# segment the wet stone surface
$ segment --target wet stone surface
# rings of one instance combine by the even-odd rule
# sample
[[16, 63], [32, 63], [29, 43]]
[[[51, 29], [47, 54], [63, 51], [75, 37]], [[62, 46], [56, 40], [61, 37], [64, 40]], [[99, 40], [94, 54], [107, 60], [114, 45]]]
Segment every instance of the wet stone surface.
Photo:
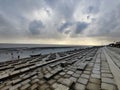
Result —
[[[96, 48], [91, 48], [82, 50], [74, 51], [76, 50], [57, 53], [50, 54], [45, 56], [41, 56], [34, 58], [32, 57], [25, 60], [24, 59], [20, 61], [16, 62], [9, 63], [0, 67], [3, 68], [0, 70], [0, 90], [46, 90], [118, 90], [118, 87], [116, 83], [113, 75], [110, 69], [109, 65], [103, 52], [101, 48], [94, 47]], [[10, 66], [12, 68], [6, 68], [6, 67]], [[4, 67], [4, 70], [2, 70], [3, 69]]]

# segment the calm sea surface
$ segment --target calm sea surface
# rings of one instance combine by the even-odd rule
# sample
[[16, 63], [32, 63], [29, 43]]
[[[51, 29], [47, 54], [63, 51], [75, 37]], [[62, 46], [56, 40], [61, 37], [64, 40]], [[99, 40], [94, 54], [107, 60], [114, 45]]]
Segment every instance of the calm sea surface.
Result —
[[[46, 54], [50, 53], [61, 52], [76, 49], [74, 48], [56, 48], [52, 49], [39, 49], [31, 50], [27, 49], [29, 50], [24, 50], [20, 49], [19, 51], [4, 51], [0, 50], [0, 62], [11, 60], [14, 60], [18, 58], [19, 55], [21, 59], [22, 58], [25, 58], [30, 56], [31, 55], [38, 54], [42, 53], [40, 54]], [[40, 45], [31, 45], [33, 44], [27, 45], [29, 44], [25, 45], [27, 44], [23, 45], [25, 44], [19, 44], [21, 45], [17, 44], [0, 44], [0, 48], [6, 48], [7, 46], [7, 48], [22, 47], [28, 47], [26, 46], [31, 47], [37, 47]], [[13, 55], [11, 55], [12, 52]]]

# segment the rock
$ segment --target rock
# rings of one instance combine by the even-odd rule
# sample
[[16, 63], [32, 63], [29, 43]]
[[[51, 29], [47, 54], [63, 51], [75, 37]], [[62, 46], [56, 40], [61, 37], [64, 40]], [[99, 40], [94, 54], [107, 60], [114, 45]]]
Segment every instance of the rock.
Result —
[[75, 73], [71, 76], [78, 78], [80, 75], [80, 74]]
[[13, 86], [14, 85], [20, 82], [22, 79], [18, 78], [18, 79], [12, 81]]
[[78, 82], [85, 85], [88, 83], [88, 79], [84, 78], [80, 78], [79, 77]]
[[88, 83], [87, 88], [89, 90], [100, 90], [100, 85], [93, 83]]
[[0, 80], [1, 80], [5, 79], [9, 77], [9, 74], [3, 74], [5, 75], [0, 75]]
[[86, 61], [91, 61], [92, 59], [92, 57], [88, 57], [87, 59], [86, 57]]
[[87, 63], [80, 63], [77, 68], [77, 70], [84, 70], [87, 65]]
[[64, 78], [61, 78], [57, 81], [60, 83], [69, 87], [70, 87], [73, 82], [72, 80]]
[[69, 87], [68, 87], [64, 85], [55, 83], [55, 85], [54, 83], [52, 87], [55, 89], [53, 90], [69, 90]]
[[32, 80], [28, 79], [20, 83], [23, 85], [24, 85], [30, 82]]
[[100, 79], [94, 78], [90, 78], [90, 80], [89, 81], [96, 84], [100, 84]]
[[38, 83], [37, 85], [36, 83], [34, 84], [30, 87], [30, 90], [34, 90], [38, 87]]
[[73, 71], [69, 71], [66, 73], [72, 75], [74, 72]]
[[23, 90], [28, 89], [30, 85], [31, 84], [26, 84], [19, 89]]
[[102, 73], [102, 77], [113, 78], [113, 75], [112, 74]]
[[18, 71], [13, 71], [13, 72], [9, 74], [11, 75], [15, 75], [20, 73], [20, 70], [16, 70]]
[[82, 74], [81, 77], [88, 79], [89, 79], [90, 76], [86, 74]]
[[77, 81], [77, 78], [73, 77], [70, 77], [69, 79], [75, 82]]
[[108, 83], [111, 84], [115, 84], [115, 83], [114, 79], [108, 78], [102, 78], [102, 82]]
[[65, 72], [61, 72], [59, 73], [61, 76], [65, 75]]
[[114, 85], [109, 84], [105, 83], [102, 83], [101, 85], [101, 89], [108, 90], [118, 90], [116, 86]]
[[91, 77], [100, 79], [100, 75], [98, 74], [91, 74]]
[[76, 83], [75, 86], [75, 90], [85, 90], [85, 85], [78, 83]]
[[21, 84], [17, 84], [9, 88], [11, 90], [16, 90], [21, 87]]
[[61, 72], [62, 70], [62, 68], [58, 68], [54, 70], [53, 69], [52, 73], [48, 73], [43, 77], [47, 80], [49, 80], [57, 74]]

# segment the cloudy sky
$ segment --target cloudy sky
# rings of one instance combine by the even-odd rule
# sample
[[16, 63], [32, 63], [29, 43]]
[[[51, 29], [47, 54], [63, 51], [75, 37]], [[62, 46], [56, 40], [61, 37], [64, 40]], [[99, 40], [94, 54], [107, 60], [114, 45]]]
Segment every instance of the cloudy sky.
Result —
[[0, 43], [19, 43], [50, 44], [63, 44], [84, 45], [96, 45], [107, 44], [114, 41], [119, 41], [120, 39], [120, 0], [0, 0]]

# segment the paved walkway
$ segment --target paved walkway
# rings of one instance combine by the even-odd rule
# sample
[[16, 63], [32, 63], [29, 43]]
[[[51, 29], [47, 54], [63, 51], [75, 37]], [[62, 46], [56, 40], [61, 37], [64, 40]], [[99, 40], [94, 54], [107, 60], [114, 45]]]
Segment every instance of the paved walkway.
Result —
[[[108, 62], [111, 70], [115, 79], [117, 85], [119, 90], [120, 90], [120, 70], [118, 66], [114, 63], [114, 57], [111, 58], [110, 53], [109, 55], [105, 49], [104, 48], [104, 52], [106, 56]], [[106, 47], [106, 49], [107, 49], [107, 48]]]

